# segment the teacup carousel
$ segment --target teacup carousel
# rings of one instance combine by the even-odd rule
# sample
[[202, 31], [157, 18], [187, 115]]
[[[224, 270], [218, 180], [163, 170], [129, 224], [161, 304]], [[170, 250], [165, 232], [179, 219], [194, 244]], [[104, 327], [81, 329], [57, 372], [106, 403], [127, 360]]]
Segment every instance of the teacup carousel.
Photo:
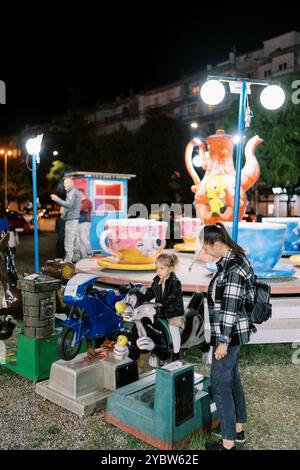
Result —
[[[233, 162], [233, 137], [218, 129], [217, 133], [202, 140], [192, 139], [186, 147], [185, 158], [186, 167], [194, 183], [191, 189], [194, 194], [194, 200], [197, 218], [183, 217], [179, 219], [183, 243], [176, 244], [174, 248], [178, 253], [180, 264], [178, 275], [182, 282], [183, 290], [192, 292], [196, 289], [206, 290], [211, 274], [216, 268], [216, 264], [195, 262], [192, 272], [189, 268], [194, 258], [193, 252], [198, 250], [197, 242], [202, 224], [213, 224], [219, 221], [224, 223], [230, 235], [232, 231], [235, 185], [235, 168]], [[105, 256], [80, 261], [77, 265], [78, 272], [101, 272], [101, 279], [111, 283], [142, 282], [149, 285], [153, 277], [153, 273], [142, 272], [155, 270], [155, 258], [165, 249], [166, 239], [167, 223], [143, 219], [120, 219], [107, 221], [105, 230], [100, 237], [100, 246]], [[244, 249], [258, 277], [281, 282], [284, 290], [288, 288], [289, 293], [300, 293], [300, 286], [293, 264], [300, 264], [300, 260], [292, 259], [285, 262], [281, 261], [281, 256], [293, 250], [300, 250], [300, 229], [299, 220], [274, 219], [267, 219], [262, 223], [239, 223], [238, 234], [238, 242]], [[262, 143], [260, 136], [254, 136], [245, 145], [245, 164], [242, 170], [241, 181], [240, 209], [238, 215], [240, 222], [246, 210], [246, 191], [254, 185], [260, 176], [260, 169], [255, 154], [256, 147]], [[207, 171], [201, 180], [193, 165], [193, 157], [196, 146], [201, 167]], [[290, 241], [289, 232], [298, 239]], [[134, 271], [140, 272], [134, 276]]]

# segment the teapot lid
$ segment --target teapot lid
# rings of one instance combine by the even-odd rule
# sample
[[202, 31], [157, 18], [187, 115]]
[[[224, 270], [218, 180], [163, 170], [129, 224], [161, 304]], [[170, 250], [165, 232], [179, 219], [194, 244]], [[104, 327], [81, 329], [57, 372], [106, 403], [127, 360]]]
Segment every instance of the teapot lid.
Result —
[[231, 139], [232, 137], [230, 134], [226, 134], [225, 130], [223, 129], [217, 129], [215, 133], [215, 134], [208, 136], [207, 139], [215, 139], [226, 138]]

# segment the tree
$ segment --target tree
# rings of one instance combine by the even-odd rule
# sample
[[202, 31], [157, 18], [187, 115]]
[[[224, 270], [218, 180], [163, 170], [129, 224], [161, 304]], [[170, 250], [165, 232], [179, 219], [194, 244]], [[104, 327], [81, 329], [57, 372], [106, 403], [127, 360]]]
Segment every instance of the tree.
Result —
[[[300, 167], [299, 163], [300, 153], [300, 105], [294, 104], [291, 98], [292, 88], [292, 84], [296, 77], [292, 76], [282, 80], [282, 85], [286, 92], [286, 101], [283, 107], [276, 111], [270, 111], [263, 108], [259, 101], [258, 95], [252, 99], [250, 94], [250, 105], [254, 115], [249, 132], [249, 137], [256, 134], [260, 135], [264, 140], [263, 144], [257, 148], [257, 157], [259, 161], [261, 169], [261, 177], [267, 182], [270, 187], [280, 187], [284, 188], [288, 196], [288, 215], [290, 215], [290, 200], [293, 195], [298, 192], [298, 188], [300, 181]], [[223, 120], [223, 124], [228, 131], [232, 132], [236, 131], [237, 115], [237, 103], [235, 102]]]
[[64, 175], [69, 168], [69, 166], [63, 162], [59, 160], [58, 160], [53, 161], [53, 162], [49, 172], [46, 176], [47, 180], [52, 183], [56, 183], [63, 179]]
[[8, 165], [8, 176], [7, 180], [8, 184], [7, 188], [8, 192], [8, 201], [17, 201], [19, 206], [21, 202], [22, 202], [32, 198], [32, 192], [31, 173], [26, 167], [24, 159], [18, 158], [14, 158], [9, 160]]
[[184, 166], [184, 147], [186, 142], [186, 138], [183, 125], [175, 119], [159, 113], [152, 113], [145, 124], [141, 128], [137, 135], [137, 141], [138, 153], [136, 163], [136, 171], [138, 178], [137, 182], [139, 190], [140, 201], [146, 204], [167, 202], [168, 203], [173, 202], [174, 192], [170, 184], [171, 178], [176, 170], [179, 174], [185, 171]]
[[[174, 202], [174, 187], [172, 186], [175, 172], [178, 180], [182, 181], [181, 175], [185, 175], [184, 156], [184, 148], [188, 138], [185, 134], [183, 125], [173, 118], [152, 111], [144, 125], [135, 133], [130, 132], [124, 127], [112, 134], [99, 136], [96, 141], [97, 149], [97, 157], [94, 162], [97, 166], [96, 170], [110, 172], [135, 174], [136, 178], [130, 181], [129, 198], [129, 205], [133, 203], [142, 203], [148, 206], [152, 203]], [[191, 184], [187, 183], [185, 187], [189, 189]], [[191, 200], [193, 194], [188, 192]]]

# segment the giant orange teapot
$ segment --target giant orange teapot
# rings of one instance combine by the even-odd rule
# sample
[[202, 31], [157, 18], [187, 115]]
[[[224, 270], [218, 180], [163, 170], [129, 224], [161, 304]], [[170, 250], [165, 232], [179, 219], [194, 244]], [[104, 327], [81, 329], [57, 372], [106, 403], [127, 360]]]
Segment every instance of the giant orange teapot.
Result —
[[[195, 194], [195, 203], [197, 215], [204, 224], [213, 224], [219, 221], [229, 221], [233, 220], [234, 206], [235, 178], [235, 170], [233, 162], [233, 136], [225, 134], [225, 130], [217, 130], [215, 135], [211, 135], [205, 139], [193, 139], [188, 143], [185, 153], [185, 162], [187, 169], [193, 180], [194, 184], [191, 189]], [[246, 191], [254, 185], [260, 176], [260, 168], [254, 152], [256, 148], [262, 141], [258, 136], [254, 136], [248, 142], [245, 148], [245, 155], [246, 161], [242, 171], [240, 199], [239, 219], [243, 218], [246, 208]], [[202, 180], [200, 178], [194, 167], [192, 160], [195, 146], [199, 148], [200, 165], [206, 172]]]

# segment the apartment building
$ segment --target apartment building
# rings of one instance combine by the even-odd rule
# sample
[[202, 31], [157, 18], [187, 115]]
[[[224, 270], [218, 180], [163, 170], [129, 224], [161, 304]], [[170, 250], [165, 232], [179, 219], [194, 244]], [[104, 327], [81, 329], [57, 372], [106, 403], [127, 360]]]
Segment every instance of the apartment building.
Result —
[[188, 126], [193, 122], [197, 122], [198, 126], [205, 133], [213, 133], [219, 125], [219, 121], [225, 110], [229, 108], [234, 97], [227, 93], [225, 100], [218, 106], [209, 106], [202, 102], [199, 97], [200, 87], [209, 75], [217, 75], [263, 79], [279, 79], [283, 76], [300, 71], [300, 32], [292, 31], [264, 41], [261, 48], [239, 55], [234, 51], [230, 51], [227, 60], [213, 65], [207, 65], [206, 69], [171, 84], [129, 97], [117, 99], [114, 103], [105, 103], [89, 110], [85, 115], [85, 119], [98, 135], [112, 133], [124, 127], [133, 132], [139, 129], [146, 121], [148, 112], [156, 108], [168, 115], [180, 120]]

